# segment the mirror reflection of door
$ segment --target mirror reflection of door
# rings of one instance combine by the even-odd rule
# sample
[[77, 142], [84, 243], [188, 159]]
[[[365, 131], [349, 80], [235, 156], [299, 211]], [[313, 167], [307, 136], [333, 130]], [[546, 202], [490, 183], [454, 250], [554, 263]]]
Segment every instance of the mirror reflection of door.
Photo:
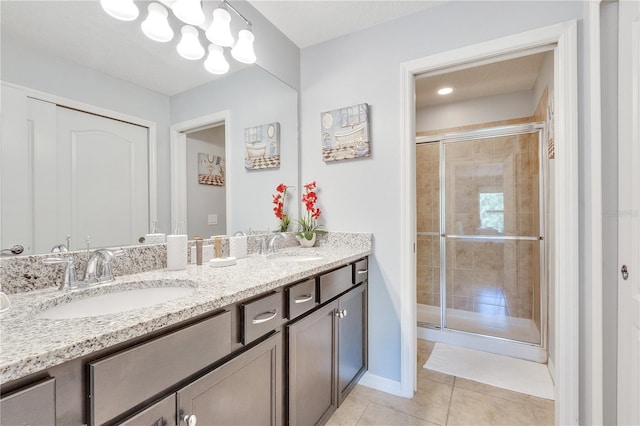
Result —
[[224, 178], [226, 173], [225, 156], [225, 126], [223, 122], [212, 127], [186, 133], [187, 192], [187, 233], [190, 239], [196, 236], [207, 238], [213, 236], [226, 234], [226, 183]]
[[25, 220], [11, 227], [4, 227], [11, 232], [3, 232], [3, 240], [19, 242], [25, 246], [25, 253], [43, 253], [51, 251], [54, 245], [65, 243], [66, 237], [70, 235], [69, 250], [85, 249], [89, 237], [91, 247], [117, 246], [137, 243], [138, 237], [147, 233], [149, 223], [148, 166], [148, 128], [68, 108], [33, 98], [25, 98], [26, 102], [26, 142], [19, 136], [3, 139], [3, 150], [23, 152], [24, 162], [14, 161], [12, 156], [3, 159], [2, 167], [14, 178], [4, 186], [2, 207], [3, 219], [8, 217], [9, 210], [19, 209]]

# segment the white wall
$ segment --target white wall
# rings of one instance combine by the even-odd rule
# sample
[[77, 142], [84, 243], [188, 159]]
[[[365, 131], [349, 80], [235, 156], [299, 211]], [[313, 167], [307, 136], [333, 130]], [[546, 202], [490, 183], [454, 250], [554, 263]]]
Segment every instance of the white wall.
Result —
[[536, 107], [533, 90], [528, 90], [455, 102], [417, 109], [416, 114], [416, 132], [451, 128], [466, 125], [492, 122], [531, 116]]
[[[198, 183], [198, 153], [209, 154], [225, 158], [225, 126], [217, 126], [187, 134], [186, 143], [187, 175], [187, 232], [191, 240], [195, 234], [207, 239], [211, 236], [227, 234], [226, 225], [226, 186], [220, 186], [206, 185]], [[208, 217], [211, 213], [217, 215], [217, 225], [208, 225]]]
[[[448, 2], [420, 13], [302, 50], [301, 61], [301, 168], [303, 181], [317, 180], [320, 187], [319, 200], [328, 230], [373, 231], [375, 244], [370, 267], [370, 330], [369, 363], [370, 373], [396, 382], [400, 376], [400, 350], [399, 293], [404, 283], [400, 282], [400, 156], [401, 119], [400, 66], [402, 62], [565, 21], [583, 18], [582, 2], [563, 1], [545, 2], [524, 2]], [[372, 145], [372, 158], [362, 160], [324, 164], [320, 156], [320, 112], [367, 101], [370, 106]], [[578, 25], [578, 68], [583, 69], [583, 27]], [[579, 105], [584, 102], [582, 74], [579, 70]], [[581, 414], [589, 407], [589, 399], [582, 399]], [[590, 375], [589, 369], [581, 365], [581, 376]], [[581, 212], [581, 230], [585, 233], [584, 216]], [[581, 266], [589, 260], [581, 253]], [[583, 111], [580, 107], [579, 118], [583, 123]]]
[[[231, 217], [227, 217], [227, 231], [231, 234], [239, 230], [276, 228], [278, 222], [273, 214], [271, 201], [276, 187], [280, 182], [296, 186], [298, 181], [298, 95], [296, 91], [260, 68], [254, 67], [239, 72], [225, 78], [223, 82], [214, 81], [175, 96], [171, 97], [171, 123], [175, 124], [225, 110], [229, 110], [230, 118], [229, 124], [231, 137], [227, 144], [226, 156], [227, 200], [230, 206]], [[281, 167], [261, 170], [246, 170], [244, 166], [245, 150], [243, 129], [273, 122], [280, 122], [280, 141]], [[292, 199], [298, 199], [295, 192]]]

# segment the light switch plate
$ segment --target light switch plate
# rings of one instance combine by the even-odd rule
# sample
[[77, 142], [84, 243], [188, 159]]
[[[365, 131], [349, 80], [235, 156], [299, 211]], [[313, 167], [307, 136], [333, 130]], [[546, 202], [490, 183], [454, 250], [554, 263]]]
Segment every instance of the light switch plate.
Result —
[[[212, 245], [204, 245], [203, 248], [203, 264], [204, 264], [214, 257], [214, 246]], [[194, 246], [195, 247], [191, 247], [191, 255], [190, 260], [191, 258], [190, 264], [196, 264], [196, 247]]]
[[218, 219], [217, 214], [208, 214], [208, 225], [217, 225], [218, 221]]

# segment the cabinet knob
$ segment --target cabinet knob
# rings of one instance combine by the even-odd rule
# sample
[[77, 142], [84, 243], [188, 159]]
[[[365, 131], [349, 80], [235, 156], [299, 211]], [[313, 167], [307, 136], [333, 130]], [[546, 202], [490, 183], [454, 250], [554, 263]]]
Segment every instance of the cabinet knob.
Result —
[[337, 317], [341, 319], [346, 317], [347, 315], [347, 310], [345, 309], [341, 310], [336, 310], [334, 314]]
[[197, 422], [197, 419], [195, 415], [184, 415], [183, 420], [187, 425], [188, 426], [196, 426]]

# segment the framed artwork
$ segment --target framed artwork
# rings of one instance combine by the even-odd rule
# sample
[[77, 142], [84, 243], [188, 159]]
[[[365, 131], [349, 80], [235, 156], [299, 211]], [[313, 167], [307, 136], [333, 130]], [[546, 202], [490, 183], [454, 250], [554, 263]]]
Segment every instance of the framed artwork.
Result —
[[198, 183], [201, 184], [219, 186], [224, 186], [224, 158], [210, 154], [198, 153]]
[[321, 124], [322, 154], [324, 162], [329, 162], [347, 159], [366, 157], [370, 156], [369, 122], [368, 103], [361, 104], [321, 113]]
[[245, 128], [244, 133], [244, 141], [246, 149], [245, 160], [245, 168], [249, 170], [255, 170], [280, 167], [280, 126], [278, 122], [276, 122], [253, 127]]

